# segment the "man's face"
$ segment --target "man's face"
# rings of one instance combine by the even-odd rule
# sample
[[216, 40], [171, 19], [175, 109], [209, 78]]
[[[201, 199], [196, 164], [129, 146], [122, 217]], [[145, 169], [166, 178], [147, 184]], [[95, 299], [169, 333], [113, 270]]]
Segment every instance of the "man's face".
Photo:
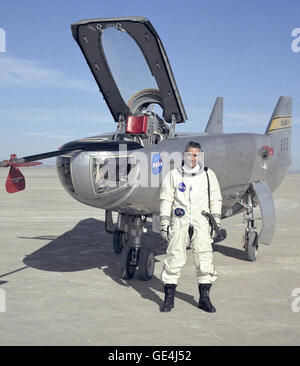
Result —
[[191, 168], [194, 168], [199, 161], [200, 157], [200, 150], [197, 148], [189, 148], [187, 152], [184, 153], [184, 160], [187, 165]]

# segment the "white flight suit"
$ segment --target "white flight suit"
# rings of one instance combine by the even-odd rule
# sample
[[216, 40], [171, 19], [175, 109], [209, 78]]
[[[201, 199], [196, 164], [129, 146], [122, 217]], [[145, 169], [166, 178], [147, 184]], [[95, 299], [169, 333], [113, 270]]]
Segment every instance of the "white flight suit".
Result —
[[[168, 172], [163, 181], [160, 196], [160, 215], [161, 221], [170, 218], [169, 233], [169, 241], [167, 249], [167, 255], [164, 261], [163, 270], [161, 275], [161, 279], [164, 284], [177, 284], [180, 276], [180, 272], [186, 261], [186, 247], [190, 243], [196, 266], [196, 274], [198, 284], [206, 284], [214, 282], [218, 276], [213, 264], [212, 241], [210, 233], [211, 228], [208, 220], [205, 216], [201, 214], [202, 210], [213, 214], [218, 224], [220, 222], [222, 201], [219, 185], [215, 174], [212, 170], [208, 169], [208, 173], [210, 185], [210, 207], [209, 209], [208, 186], [208, 182], [206, 172], [197, 164], [195, 168], [191, 169], [186, 166]], [[184, 216], [178, 216], [174, 213], [176, 209], [184, 209]], [[190, 242], [189, 234], [189, 227], [191, 224], [194, 228], [194, 232]], [[175, 213], [180, 214], [180, 210]], [[197, 172], [193, 174], [190, 172]]]

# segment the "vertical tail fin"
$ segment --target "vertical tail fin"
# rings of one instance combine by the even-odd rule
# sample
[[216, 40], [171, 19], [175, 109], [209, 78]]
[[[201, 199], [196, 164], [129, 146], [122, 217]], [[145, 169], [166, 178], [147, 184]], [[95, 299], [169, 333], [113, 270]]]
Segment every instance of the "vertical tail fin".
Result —
[[291, 97], [281, 96], [278, 101], [272, 115], [266, 130], [265, 133], [266, 134], [272, 133], [274, 131], [284, 129], [290, 129], [292, 125], [292, 99]]
[[217, 97], [213, 108], [209, 119], [207, 125], [205, 129], [205, 133], [209, 133], [214, 134], [219, 133], [223, 133], [223, 97]]
[[[277, 177], [273, 176], [273, 184], [278, 186], [284, 177], [289, 168], [291, 164], [291, 144], [292, 110], [292, 98], [290, 97], [281, 96], [278, 101], [272, 115], [266, 130], [265, 134], [271, 136], [272, 146], [274, 149], [274, 162], [276, 162], [276, 176]], [[277, 184], [274, 182], [277, 181]]]

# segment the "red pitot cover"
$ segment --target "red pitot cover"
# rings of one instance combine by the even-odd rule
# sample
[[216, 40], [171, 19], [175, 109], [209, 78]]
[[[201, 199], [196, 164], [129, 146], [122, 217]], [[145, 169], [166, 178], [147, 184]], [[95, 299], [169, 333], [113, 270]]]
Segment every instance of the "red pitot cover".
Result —
[[23, 175], [19, 169], [13, 166], [11, 166], [10, 169], [9, 174], [6, 181], [6, 189], [8, 193], [13, 193], [24, 190], [25, 188], [25, 179]]

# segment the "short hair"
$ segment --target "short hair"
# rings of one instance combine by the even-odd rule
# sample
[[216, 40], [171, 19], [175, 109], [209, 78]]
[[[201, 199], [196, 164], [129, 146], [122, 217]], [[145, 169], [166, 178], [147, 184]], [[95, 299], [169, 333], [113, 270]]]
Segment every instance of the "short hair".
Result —
[[191, 141], [187, 143], [185, 147], [184, 152], [186, 152], [191, 148], [196, 148], [200, 150], [201, 152], [201, 147], [200, 143], [192, 141]]

